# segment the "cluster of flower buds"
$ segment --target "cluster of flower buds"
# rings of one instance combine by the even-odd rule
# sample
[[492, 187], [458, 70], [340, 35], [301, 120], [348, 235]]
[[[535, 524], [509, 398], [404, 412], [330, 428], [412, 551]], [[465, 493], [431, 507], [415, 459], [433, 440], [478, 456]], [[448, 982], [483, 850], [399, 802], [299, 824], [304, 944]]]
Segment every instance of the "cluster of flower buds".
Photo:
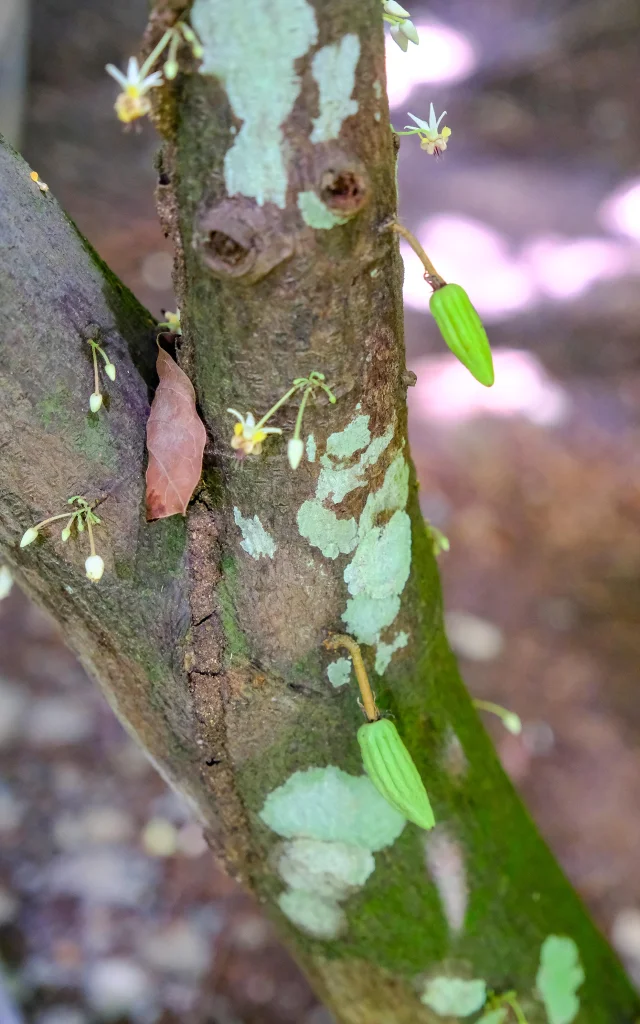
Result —
[[100, 381], [97, 356], [99, 354], [104, 361], [104, 372], [111, 381], [115, 381], [116, 377], [116, 368], [103, 349], [94, 338], [87, 341], [91, 347], [93, 360], [94, 372], [94, 391], [91, 395], [89, 401], [89, 405], [91, 413], [97, 413], [103, 404], [103, 396], [100, 387]]
[[410, 18], [410, 14], [395, 0], [383, 0], [383, 19], [391, 25], [390, 32], [391, 36], [398, 46], [406, 53], [409, 42], [419, 45], [419, 34]]
[[[173, 80], [178, 72], [177, 50], [184, 39], [196, 59], [203, 57], [203, 47], [191, 27], [183, 22], [179, 22], [166, 31], [159, 42], [140, 67], [135, 56], [129, 59], [126, 75], [112, 64], [106, 65], [106, 70], [118, 83], [123, 89], [115, 101], [115, 108], [118, 119], [124, 123], [128, 124], [149, 113], [151, 109], [149, 94], [150, 90], [163, 84], [165, 80]], [[168, 54], [162, 70], [152, 71], [154, 64], [168, 47]]]
[[68, 499], [68, 504], [77, 506], [69, 517], [69, 511], [49, 517], [26, 530], [20, 541], [20, 547], [25, 548], [37, 540], [43, 528], [56, 521], [67, 519], [66, 524], [61, 532], [61, 538], [63, 542], [67, 542], [71, 536], [74, 526], [77, 533], [87, 531], [90, 545], [90, 553], [85, 562], [85, 571], [87, 578], [94, 582], [100, 580], [104, 571], [104, 561], [96, 552], [92, 526], [100, 525], [101, 521], [93, 510], [95, 503], [88, 503], [84, 497], [77, 495]]
[[331, 404], [336, 403], [336, 398], [326, 384], [324, 374], [314, 371], [308, 377], [294, 379], [292, 386], [258, 422], [250, 411], [244, 416], [232, 407], [226, 410], [239, 421], [234, 428], [234, 433], [230, 443], [232, 448], [236, 451], [239, 459], [251, 454], [261, 454], [262, 444], [269, 434], [281, 434], [283, 429], [275, 427], [267, 427], [266, 424], [276, 411], [297, 393], [303, 392], [292, 438], [288, 441], [287, 454], [291, 468], [295, 470], [300, 465], [304, 452], [304, 444], [301, 437], [302, 421], [308, 398], [316, 388], [322, 389], [327, 395]]

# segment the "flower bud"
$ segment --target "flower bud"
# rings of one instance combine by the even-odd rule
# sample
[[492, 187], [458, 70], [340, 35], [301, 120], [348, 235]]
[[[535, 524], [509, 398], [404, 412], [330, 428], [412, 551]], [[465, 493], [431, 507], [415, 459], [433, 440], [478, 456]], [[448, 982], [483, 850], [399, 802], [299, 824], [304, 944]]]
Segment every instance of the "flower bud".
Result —
[[388, 0], [383, 4], [383, 8], [386, 13], [393, 16], [404, 18], [409, 18], [410, 16], [409, 12], [404, 9], [396, 0]]
[[452, 352], [480, 383], [488, 388], [494, 384], [494, 371], [491, 351], [488, 339], [482, 323], [465, 290], [457, 284], [446, 284], [432, 293], [430, 301], [430, 308], [444, 340]]
[[296, 470], [300, 464], [304, 453], [304, 444], [301, 438], [292, 438], [288, 443], [287, 452], [289, 463], [292, 469]]
[[20, 542], [20, 547], [23, 548], [31, 544], [38, 538], [39, 534], [38, 530], [34, 527], [30, 527], [32, 528], [27, 529], [23, 535]]
[[71, 528], [68, 526], [61, 531], [61, 538], [63, 542], [67, 542], [71, 535]]
[[102, 394], [99, 392], [95, 392], [91, 394], [89, 404], [91, 413], [97, 413], [102, 406], [103, 402]]
[[104, 571], [104, 563], [102, 558], [99, 555], [95, 554], [88, 557], [85, 562], [85, 569], [87, 578], [95, 582], [100, 580]]
[[394, 724], [385, 718], [361, 726], [357, 734], [365, 769], [371, 781], [388, 803], [409, 819], [427, 831], [435, 825], [435, 818], [424, 785], [416, 767]]
[[519, 735], [522, 730], [522, 725], [520, 717], [515, 712], [507, 712], [502, 718], [504, 726], [508, 731], [514, 735]]
[[399, 27], [399, 31], [408, 39], [412, 42], [417, 45], [419, 44], [419, 38], [417, 30], [410, 19], [406, 19]]
[[116, 369], [115, 365], [111, 362], [107, 362], [104, 367], [105, 372], [111, 381], [115, 381], [116, 377]]
[[176, 60], [168, 60], [164, 65], [164, 71], [165, 75], [168, 80], [172, 80], [176, 78], [178, 71], [178, 64]]
[[397, 25], [392, 25], [390, 29], [390, 34], [393, 39], [402, 50], [407, 52], [409, 39], [401, 32], [401, 26]]

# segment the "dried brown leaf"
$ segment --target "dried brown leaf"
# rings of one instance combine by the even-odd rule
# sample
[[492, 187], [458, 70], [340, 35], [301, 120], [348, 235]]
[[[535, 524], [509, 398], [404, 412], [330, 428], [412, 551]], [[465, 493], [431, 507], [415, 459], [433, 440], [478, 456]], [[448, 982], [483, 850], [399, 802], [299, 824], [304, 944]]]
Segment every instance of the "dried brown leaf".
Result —
[[206, 432], [195, 408], [195, 392], [190, 380], [177, 364], [164, 350], [160, 348], [156, 366], [160, 382], [154, 397], [147, 426], [147, 445], [149, 456], [146, 478], [147, 520], [153, 520], [184, 513], [201, 475]]

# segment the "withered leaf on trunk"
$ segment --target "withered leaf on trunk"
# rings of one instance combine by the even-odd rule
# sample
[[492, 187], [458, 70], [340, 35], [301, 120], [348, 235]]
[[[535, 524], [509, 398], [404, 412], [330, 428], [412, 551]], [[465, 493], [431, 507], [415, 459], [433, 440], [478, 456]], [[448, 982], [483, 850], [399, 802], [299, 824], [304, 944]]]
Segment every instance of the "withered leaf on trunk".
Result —
[[149, 457], [146, 479], [147, 520], [154, 520], [178, 514], [185, 514], [188, 503], [201, 476], [203, 454], [207, 433], [196, 411], [194, 389], [190, 380], [168, 353], [160, 348], [156, 366], [160, 381], [153, 400], [147, 427], [147, 445]]

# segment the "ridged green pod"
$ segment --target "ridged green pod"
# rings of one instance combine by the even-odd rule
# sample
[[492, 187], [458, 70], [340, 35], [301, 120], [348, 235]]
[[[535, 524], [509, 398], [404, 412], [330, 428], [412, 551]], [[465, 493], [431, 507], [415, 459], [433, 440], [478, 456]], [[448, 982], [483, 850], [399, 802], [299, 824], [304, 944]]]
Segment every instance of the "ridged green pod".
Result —
[[433, 292], [430, 301], [430, 309], [445, 341], [452, 352], [480, 383], [488, 387], [494, 384], [494, 370], [492, 356], [488, 338], [482, 323], [465, 290], [457, 284], [447, 284]]
[[371, 781], [388, 803], [410, 820], [426, 830], [432, 828], [436, 821], [423, 782], [413, 761], [394, 724], [387, 718], [361, 725], [357, 733], [365, 769]]

